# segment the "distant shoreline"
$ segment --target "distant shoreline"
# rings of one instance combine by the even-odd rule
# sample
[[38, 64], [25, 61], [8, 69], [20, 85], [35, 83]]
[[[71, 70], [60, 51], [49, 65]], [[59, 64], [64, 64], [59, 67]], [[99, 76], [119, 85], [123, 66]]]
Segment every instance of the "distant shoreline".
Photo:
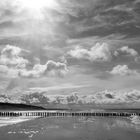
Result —
[[33, 111], [37, 110], [44, 111], [42, 110], [48, 111], [46, 110], [51, 111], [52, 109], [52, 111], [56, 110], [57, 111], [80, 111], [84, 110], [82, 111], [86, 110], [90, 111], [91, 110], [97, 110], [112, 111], [120, 111], [120, 112], [124, 111], [135, 112], [133, 111], [137, 112], [140, 112], [140, 108], [115, 108], [117, 107], [112, 108], [94, 107], [96, 106], [91, 107], [91, 105], [88, 109], [88, 107], [84, 108], [82, 105], [81, 107], [79, 106], [80, 107], [72, 106], [72, 105], [68, 107], [45, 107], [33, 105], [22, 104], [18, 103], [20, 104], [16, 103], [1, 103], [0, 101], [0, 111]]
[[24, 111], [29, 110], [27, 111], [38, 110], [69, 110], [71, 109], [63, 108], [45, 108], [40, 106], [30, 105], [23, 104], [11, 103], [0, 103], [0, 111]]

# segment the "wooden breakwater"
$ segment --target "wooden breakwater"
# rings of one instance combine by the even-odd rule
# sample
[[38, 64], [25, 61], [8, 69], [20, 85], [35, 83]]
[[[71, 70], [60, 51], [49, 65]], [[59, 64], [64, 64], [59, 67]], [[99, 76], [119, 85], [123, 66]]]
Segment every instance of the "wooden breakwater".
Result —
[[125, 117], [136, 116], [140, 116], [140, 113], [136, 113], [122, 112], [78, 112], [62, 111], [48, 111], [44, 110], [46, 111], [0, 111], [0, 117], [21, 117], [19, 116], [28, 117], [79, 117], [77, 116], [81, 117], [79, 116], [88, 117], [95, 117], [93, 116], [102, 117]]

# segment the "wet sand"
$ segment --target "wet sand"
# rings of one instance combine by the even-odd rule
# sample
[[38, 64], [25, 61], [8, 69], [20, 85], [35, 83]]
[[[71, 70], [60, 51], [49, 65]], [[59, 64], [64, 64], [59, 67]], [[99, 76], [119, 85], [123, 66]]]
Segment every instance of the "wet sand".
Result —
[[131, 140], [139, 140], [140, 136], [140, 124], [134, 124], [131, 119], [121, 118], [111, 118], [101, 117], [103, 118], [95, 117], [88, 118], [86, 117], [72, 117], [58, 118], [54, 117], [56, 118], [37, 118], [37, 119], [19, 123], [8, 126], [0, 127], [0, 139], [3, 140], [32, 140], [47, 140], [45, 139], [52, 140], [126, 140], [124, 139]]

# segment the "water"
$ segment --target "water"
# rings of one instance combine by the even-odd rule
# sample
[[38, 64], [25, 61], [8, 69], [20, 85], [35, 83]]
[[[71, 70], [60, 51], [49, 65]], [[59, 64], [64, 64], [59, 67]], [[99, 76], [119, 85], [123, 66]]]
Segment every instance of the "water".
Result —
[[0, 140], [52, 140], [126, 140], [124, 139], [131, 140], [139, 140], [140, 136], [140, 125], [139, 123], [135, 123], [133, 122], [138, 122], [139, 120], [135, 121], [133, 121], [137, 119], [135, 116], [134, 120], [132, 117], [131, 119], [125, 118], [119, 118], [93, 117], [89, 118], [85, 117], [84, 118], [80, 117], [67, 117], [63, 118], [37, 118], [33, 120], [27, 120], [23, 119], [24, 121], [19, 123], [11, 123], [11, 125], [5, 126], [0, 127]]

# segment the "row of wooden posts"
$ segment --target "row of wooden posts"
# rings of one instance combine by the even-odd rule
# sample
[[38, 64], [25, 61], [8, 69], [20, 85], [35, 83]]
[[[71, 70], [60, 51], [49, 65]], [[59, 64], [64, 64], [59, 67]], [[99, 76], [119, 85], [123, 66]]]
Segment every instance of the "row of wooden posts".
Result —
[[126, 113], [118, 112], [56, 112], [58, 111], [54, 112], [38, 111], [33, 112], [35, 111], [33, 111], [29, 112], [31, 111], [24, 112], [26, 111], [13, 111], [11, 112], [4, 111], [0, 112], [0, 117], [17, 117], [21, 116], [32, 117], [55, 117], [53, 116], [59, 117], [72, 116], [70, 117], [80, 116], [78, 117], [82, 116], [86, 116], [93, 117], [91, 116], [106, 117], [129, 117], [133, 115], [134, 116], [140, 116], [140, 113], [130, 113], [124, 112]]

